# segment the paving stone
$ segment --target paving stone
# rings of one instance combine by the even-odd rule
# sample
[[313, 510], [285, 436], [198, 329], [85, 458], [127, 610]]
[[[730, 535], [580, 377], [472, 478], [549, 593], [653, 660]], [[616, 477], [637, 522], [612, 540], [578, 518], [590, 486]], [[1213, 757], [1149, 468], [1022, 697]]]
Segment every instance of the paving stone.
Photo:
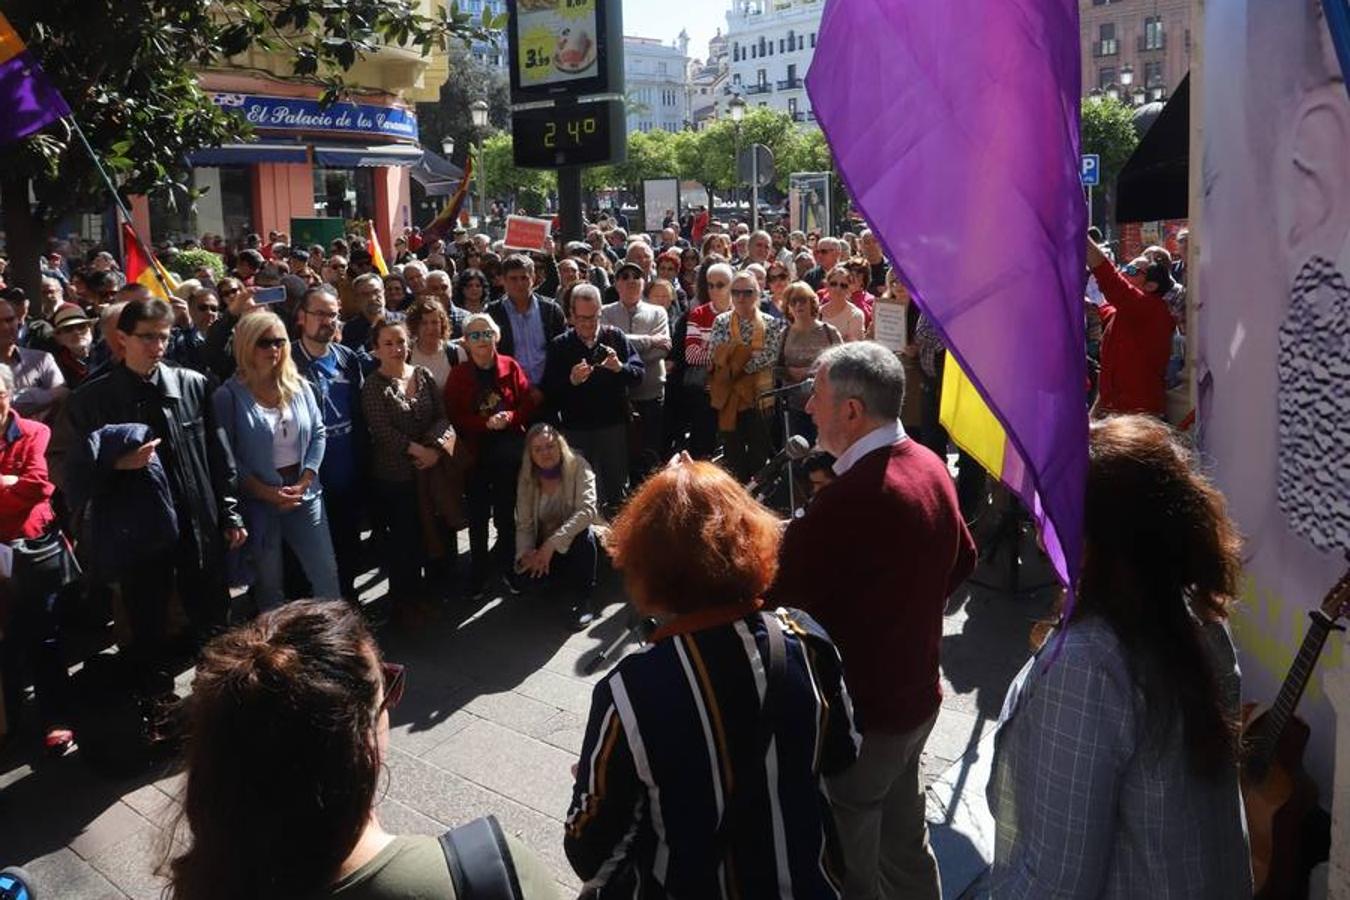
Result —
[[570, 767], [576, 759], [568, 752], [487, 721], [481, 721], [468, 727], [423, 757], [426, 761], [449, 771], [551, 817], [562, 818], [571, 799]]
[[138, 830], [151, 826], [147, 819], [125, 803], [119, 801], [112, 804], [87, 823], [76, 837], [69, 842], [70, 848], [85, 859], [90, 859], [104, 850], [126, 839]]
[[515, 689], [519, 693], [562, 710], [568, 711], [583, 717], [589, 714], [591, 704], [592, 684], [573, 676], [561, 674], [549, 669], [542, 669], [525, 678]]
[[89, 858], [89, 862], [128, 896], [140, 900], [161, 900], [166, 881], [155, 874], [164, 846], [164, 836], [160, 830], [146, 824], [128, 834], [120, 841], [105, 847]]
[[562, 710], [530, 735], [568, 753], [574, 760], [579, 756], [584, 739], [586, 717], [566, 710]]
[[378, 805], [378, 818], [385, 831], [392, 834], [414, 834], [439, 835], [448, 830], [446, 825], [429, 817], [399, 801], [385, 797]]
[[110, 881], [91, 864], [66, 846], [55, 851], [25, 862], [23, 867], [33, 879], [32, 887], [43, 896], [57, 897], [61, 900], [123, 900], [127, 895]]
[[179, 808], [178, 802], [152, 784], [142, 786], [122, 796], [121, 800], [156, 827], [164, 828], [170, 825]]
[[465, 711], [503, 727], [524, 734], [530, 734], [555, 716], [559, 710], [557, 706], [538, 701], [513, 690], [485, 693], [472, 697], [464, 706]]

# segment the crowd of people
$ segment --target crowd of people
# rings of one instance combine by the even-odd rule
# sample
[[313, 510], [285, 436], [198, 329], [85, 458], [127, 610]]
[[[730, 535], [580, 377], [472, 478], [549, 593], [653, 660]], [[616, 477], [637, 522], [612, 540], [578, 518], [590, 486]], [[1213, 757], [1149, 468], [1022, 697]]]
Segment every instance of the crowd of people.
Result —
[[[166, 302], [99, 254], [74, 271], [50, 257], [39, 311], [14, 287], [0, 292], [0, 537], [17, 549], [3, 672], [7, 694], [32, 680], [49, 748], [70, 747], [69, 692], [51, 599], [79, 555], [86, 589], [115, 592], [130, 628], [124, 656], [152, 739], [175, 708], [165, 612], [176, 596], [203, 651], [188, 712], [187, 842], [169, 866], [175, 896], [439, 896], [450, 876], [436, 844], [385, 834], [372, 812], [375, 782], [406, 673], [381, 659], [355, 586], [366, 563], [388, 576], [385, 612], [416, 623], [429, 606], [545, 584], [576, 626], [588, 625], [601, 552], [621, 571], [634, 608], [661, 621], [648, 652], [625, 658], [596, 687], [566, 822], [566, 855], [595, 896], [940, 897], [937, 865], [928, 842], [919, 761], [942, 699], [938, 660], [945, 603], [977, 563], [969, 523], [984, 493], [983, 472], [962, 453], [955, 483], [937, 411], [944, 349], [869, 232], [837, 238], [708, 222], [696, 243], [672, 225], [653, 237], [611, 226], [525, 254], [457, 228], [450, 242], [405, 232], [385, 274], [359, 238], [294, 247], [279, 233], [221, 253], [225, 276], [204, 267]], [[1162, 423], [1173, 336], [1185, 307], [1179, 269], [1156, 247], [1119, 269], [1090, 238], [1086, 353], [1096, 368], [1084, 400], [1095, 412], [1086, 522], [1087, 560], [1074, 611], [1011, 687], [989, 795], [999, 825], [994, 881], [1003, 896], [1241, 896], [1250, 892], [1232, 734], [1237, 673], [1223, 621], [1236, 576], [1236, 540], [1220, 499]], [[745, 486], [794, 434], [816, 448], [800, 468], [814, 498], [785, 528]], [[873, 341], [877, 303], [904, 304], [907, 336], [899, 351]], [[501, 845], [521, 873], [542, 870], [524, 847]], [[549, 896], [550, 880], [521, 876], [525, 896]], [[279, 851], [301, 833], [306, 866]], [[456, 533], [467, 526], [471, 552], [461, 567]]]

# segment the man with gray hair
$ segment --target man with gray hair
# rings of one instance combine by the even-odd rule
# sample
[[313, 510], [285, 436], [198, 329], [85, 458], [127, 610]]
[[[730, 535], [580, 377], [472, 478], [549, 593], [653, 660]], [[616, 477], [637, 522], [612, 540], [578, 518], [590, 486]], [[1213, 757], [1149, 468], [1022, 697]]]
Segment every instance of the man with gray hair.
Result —
[[845, 244], [841, 239], [830, 237], [822, 237], [817, 240], [814, 250], [814, 257], [816, 265], [805, 273], [802, 279], [818, 292], [822, 289], [828, 272], [842, 260]]
[[936, 900], [941, 896], [937, 865], [928, 841], [919, 759], [940, 707], [939, 652], [946, 599], [974, 569], [977, 552], [959, 510], [955, 490], [942, 459], [906, 435], [899, 419], [905, 387], [904, 369], [894, 353], [873, 341], [828, 347], [819, 358], [814, 390], [806, 408], [818, 428], [820, 448], [836, 456], [834, 481], [820, 490], [804, 515], [786, 528], [770, 604], [802, 608], [814, 615], [836, 641], [863, 732], [857, 764], [827, 783], [841, 842], [848, 850], [844, 896], [852, 898], [900, 897]]

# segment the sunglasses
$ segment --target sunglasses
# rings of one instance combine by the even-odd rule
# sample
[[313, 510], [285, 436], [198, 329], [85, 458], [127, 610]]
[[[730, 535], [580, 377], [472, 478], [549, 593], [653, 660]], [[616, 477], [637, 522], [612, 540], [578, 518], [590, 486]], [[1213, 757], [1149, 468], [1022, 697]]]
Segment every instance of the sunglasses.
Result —
[[396, 708], [402, 700], [406, 684], [406, 668], [402, 665], [383, 661], [380, 665], [384, 689], [384, 696], [377, 713], [377, 717], [384, 712]]
[[218, 305], [198, 305], [196, 308], [198, 312], [206, 313], [207, 312], [219, 312], [220, 308]]
[[220, 291], [220, 296], [223, 298], [227, 298], [239, 293], [240, 289], [238, 288], [229, 288]]
[[767, 280], [771, 282], [778, 281], [784, 281], [788, 280], [788, 275], [785, 273], [772, 273], [767, 276]]
[[262, 338], [257, 341], [255, 347], [262, 349], [283, 349], [288, 343], [288, 339], [283, 336], [278, 338]]
[[733, 289], [731, 293], [733, 297], [751, 297], [758, 296], [759, 292], [754, 289]]
[[1125, 266], [1122, 271], [1129, 276], [1137, 276], [1142, 270], [1138, 266], [1133, 263], [1130, 263]]
[[479, 330], [466, 333], [465, 337], [471, 341], [492, 341], [496, 336], [491, 330]]

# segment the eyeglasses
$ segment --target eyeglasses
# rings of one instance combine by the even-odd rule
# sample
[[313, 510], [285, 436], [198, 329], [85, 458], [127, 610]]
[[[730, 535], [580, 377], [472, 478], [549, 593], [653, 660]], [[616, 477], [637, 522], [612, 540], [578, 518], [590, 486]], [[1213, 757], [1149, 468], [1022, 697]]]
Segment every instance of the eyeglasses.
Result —
[[740, 298], [757, 296], [760, 293], [754, 289], [733, 289], [731, 292], [732, 296]]
[[166, 332], [155, 332], [153, 333], [134, 333], [130, 336], [147, 345], [155, 343], [167, 345], [171, 339], [171, 335]]
[[238, 288], [228, 288], [220, 290], [220, 296], [223, 298], [227, 298], [239, 293], [240, 289]]
[[402, 700], [406, 684], [406, 670], [404, 666], [396, 663], [382, 662], [380, 666], [383, 685], [383, 698], [377, 713], [377, 718], [386, 711], [395, 709]]
[[338, 313], [330, 310], [307, 310], [301, 310], [306, 314], [328, 321], [336, 320], [338, 317]]
[[260, 349], [283, 349], [288, 343], [288, 339], [284, 337], [275, 337], [273, 338], [262, 338], [257, 341], [255, 346]]
[[589, 322], [598, 321], [599, 317], [598, 314], [588, 315], [582, 315], [574, 313], [571, 318], [573, 322]]
[[491, 341], [496, 338], [496, 334], [490, 330], [478, 330], [466, 333], [465, 337], [471, 341]]
[[767, 280], [770, 282], [780, 281], [784, 281], [788, 280], [788, 275], [785, 273], [772, 273], [767, 276]]
[[202, 313], [213, 312], [219, 312], [220, 308], [219, 305], [202, 304], [196, 307], [197, 311]]

